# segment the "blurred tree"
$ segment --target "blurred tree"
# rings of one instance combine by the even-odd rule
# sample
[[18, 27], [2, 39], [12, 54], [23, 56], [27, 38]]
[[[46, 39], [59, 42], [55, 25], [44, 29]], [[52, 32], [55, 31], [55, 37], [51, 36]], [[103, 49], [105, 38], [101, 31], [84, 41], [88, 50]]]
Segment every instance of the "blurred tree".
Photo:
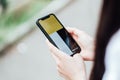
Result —
[[2, 12], [4, 13], [6, 11], [7, 7], [7, 0], [0, 0], [0, 4], [2, 7]]

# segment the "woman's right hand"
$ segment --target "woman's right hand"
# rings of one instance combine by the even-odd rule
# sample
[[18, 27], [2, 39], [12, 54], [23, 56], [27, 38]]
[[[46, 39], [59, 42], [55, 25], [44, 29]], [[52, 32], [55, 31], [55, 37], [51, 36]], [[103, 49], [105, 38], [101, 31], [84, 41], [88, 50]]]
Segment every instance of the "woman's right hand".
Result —
[[67, 30], [78, 44], [81, 48], [81, 50], [80, 54], [83, 58], [84, 60], [89, 61], [93, 61], [94, 59], [95, 52], [94, 54], [95, 48], [95, 40], [86, 33], [75, 28], [72, 28], [68, 27]]

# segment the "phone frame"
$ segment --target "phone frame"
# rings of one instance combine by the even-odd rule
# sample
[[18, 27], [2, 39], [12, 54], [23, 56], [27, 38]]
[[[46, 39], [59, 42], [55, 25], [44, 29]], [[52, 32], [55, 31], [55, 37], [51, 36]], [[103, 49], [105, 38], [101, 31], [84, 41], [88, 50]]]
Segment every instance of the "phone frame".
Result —
[[[59, 23], [63, 28], [64, 29], [66, 30], [70, 36], [71, 37], [72, 37], [69, 32], [68, 32], [63, 25], [56, 16], [52, 13], [50, 14], [49, 14], [43, 17], [38, 19], [36, 22], [36, 23], [41, 30], [47, 38], [53, 45], [59, 49], [52, 39], [50, 37], [46, 31], [44, 29], [39, 22], [40, 20], [44, 20], [51, 16], [52, 14], [54, 16]], [[72, 56], [77, 53], [74, 53], [69, 56]], [[74, 41], [76, 42], [75, 39]], [[77, 43], [77, 45], [78, 45], [78, 44]], [[81, 50], [80, 49], [80, 51], [81, 51]]]

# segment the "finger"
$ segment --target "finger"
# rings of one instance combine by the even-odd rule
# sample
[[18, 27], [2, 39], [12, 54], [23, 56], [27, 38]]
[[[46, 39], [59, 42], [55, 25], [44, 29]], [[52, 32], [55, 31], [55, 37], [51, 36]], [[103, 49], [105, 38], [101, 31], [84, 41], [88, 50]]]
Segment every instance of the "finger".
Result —
[[66, 74], [64, 74], [63, 70], [61, 70], [61, 69], [57, 67], [58, 74], [66, 80], [71, 80], [69, 79], [68, 78]]
[[67, 31], [71, 34], [74, 34], [75, 30], [75, 28], [67, 27], [66, 26]]
[[66, 28], [73, 38], [78, 44], [81, 48], [82, 50], [83, 48], [83, 46], [80, 39], [81, 39], [81, 38], [85, 33], [84, 32], [79, 30], [80, 29], [68, 27]]
[[[57, 64], [59, 63], [59, 59], [52, 53], [51, 54], [53, 58]], [[46, 41], [47, 45], [49, 41], [48, 40], [47, 38]]]
[[57, 65], [58, 63], [59, 65], [60, 61], [52, 52], [51, 54]]
[[84, 33], [83, 31], [76, 28], [66, 27], [66, 28], [68, 32], [76, 35], [80, 35]]
[[75, 58], [77, 60], [82, 60], [82, 58], [79, 53], [76, 54], [72, 57]]
[[57, 67], [58, 74], [62, 77], [64, 77], [64, 76], [61, 70]]
[[47, 42], [48, 46], [50, 50], [53, 54], [53, 55], [59, 59], [63, 59], [67, 57], [71, 57], [69, 56], [63, 52], [58, 49], [54, 46], [48, 41]]
[[75, 34], [75, 28], [66, 27], [68, 28], [66, 28], [67, 30], [71, 35], [76, 42], [78, 39], [78, 35]]
[[[85, 52], [81, 52], [80, 54], [82, 58], [86, 61], [94, 61], [94, 53], [92, 53], [87, 51]], [[84, 53], [90, 53], [91, 54], [90, 57], [86, 54]]]
[[84, 32], [79, 30], [75, 28], [73, 28], [67, 27], [67, 29], [70, 33], [71, 35], [77, 43], [81, 46], [81, 43], [80, 42], [82, 41], [80, 40], [83, 35], [85, 35], [85, 33]]
[[66, 27], [66, 28], [69, 33], [72, 33], [73, 32], [73, 28], [69, 27]]

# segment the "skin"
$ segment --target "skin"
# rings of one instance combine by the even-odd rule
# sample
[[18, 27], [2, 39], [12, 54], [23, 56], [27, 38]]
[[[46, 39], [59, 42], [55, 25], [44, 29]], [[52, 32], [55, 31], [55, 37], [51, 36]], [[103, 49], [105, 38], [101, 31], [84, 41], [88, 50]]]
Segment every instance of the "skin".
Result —
[[58, 49], [49, 42], [48, 40], [46, 41], [51, 53], [51, 54], [53, 57], [57, 65], [57, 69], [60, 76], [64, 78], [66, 80], [87, 80], [85, 65], [84, 61], [93, 61], [94, 59], [94, 40], [87, 34], [86, 33], [75, 28], [67, 28], [67, 30], [72, 36], [81, 48], [81, 52], [76, 54], [72, 57], [70, 56]]

